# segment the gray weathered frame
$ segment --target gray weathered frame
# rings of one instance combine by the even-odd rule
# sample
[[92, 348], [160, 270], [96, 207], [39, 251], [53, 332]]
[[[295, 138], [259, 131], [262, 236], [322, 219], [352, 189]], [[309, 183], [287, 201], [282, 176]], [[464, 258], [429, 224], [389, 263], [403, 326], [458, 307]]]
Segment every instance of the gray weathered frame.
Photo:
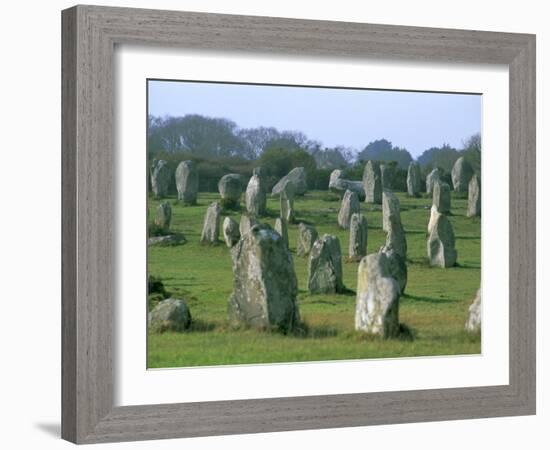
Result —
[[[78, 443], [86, 443], [357, 426], [380, 424], [535, 414], [535, 35], [259, 17], [89, 6], [76, 6], [62, 12], [62, 235], [62, 438]], [[113, 246], [113, 165], [115, 148], [113, 142], [113, 46], [128, 43], [187, 48], [335, 57], [408, 59], [420, 61], [504, 64], [509, 68], [510, 104], [510, 283], [510, 384], [498, 386], [227, 401], [114, 407], [112, 358], [114, 277]]]

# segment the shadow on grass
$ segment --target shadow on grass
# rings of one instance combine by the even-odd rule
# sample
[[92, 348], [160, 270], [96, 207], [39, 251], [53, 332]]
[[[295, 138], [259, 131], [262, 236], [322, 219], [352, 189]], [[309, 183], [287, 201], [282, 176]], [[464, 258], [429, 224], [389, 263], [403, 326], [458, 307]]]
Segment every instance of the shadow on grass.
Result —
[[191, 323], [190, 327], [187, 332], [208, 332], [212, 331], [217, 328], [217, 324], [213, 322], [209, 322], [201, 319], [193, 319]]
[[404, 323], [399, 323], [399, 329], [396, 336], [390, 337], [385, 337], [375, 334], [371, 334], [366, 332], [358, 331], [354, 331], [346, 333], [346, 337], [362, 342], [374, 342], [397, 341], [405, 341], [410, 342], [415, 340], [417, 336], [416, 330]]
[[319, 300], [315, 300], [307, 301], [307, 304], [325, 304], [333, 306], [335, 306], [339, 304], [338, 302], [326, 300], [318, 299]]
[[435, 304], [442, 304], [455, 303], [459, 300], [443, 299], [433, 298], [421, 296], [417, 296], [408, 294], [405, 294], [400, 297], [405, 300], [410, 300], [414, 302], [428, 303]]
[[295, 335], [296, 337], [305, 338], [311, 338], [316, 339], [329, 338], [334, 337], [338, 335], [338, 330], [335, 326], [325, 324], [312, 326], [302, 322], [302, 332]]
[[472, 270], [478, 270], [482, 267], [479, 265], [475, 265], [463, 263], [459, 263], [457, 262], [454, 267], [455, 269]]
[[261, 222], [265, 221], [267, 219], [274, 219], [280, 216], [280, 212], [275, 210], [269, 209], [267, 209], [264, 213], [258, 220]]
[[330, 196], [332, 195], [323, 196], [323, 197], [318, 200], [320, 200], [324, 202], [338, 202], [341, 200], [340, 197], [335, 194], [335, 195]]
[[348, 296], [354, 296], [356, 295], [356, 291], [353, 290], [346, 287], [345, 286], [343, 291], [339, 293], [339, 295]]
[[298, 226], [301, 222], [302, 223], [306, 225], [313, 225], [313, 226], [317, 225], [316, 223], [310, 220], [305, 219], [301, 218], [297, 218], [296, 217], [295, 222]]
[[425, 230], [406, 230], [406, 234], [416, 234], [425, 235], [427, 234]]
[[398, 335], [395, 339], [402, 341], [407, 341], [409, 342], [415, 340], [417, 336], [417, 333], [415, 329], [411, 327], [404, 323], [400, 323], [399, 326], [399, 331]]
[[[310, 294], [308, 290], [300, 289], [299, 288], [298, 295], [302, 297], [300, 301], [306, 301], [310, 304], [315, 303], [324, 303], [334, 305], [340, 304], [338, 301], [331, 301], [323, 299], [322, 296], [325, 294]], [[340, 296], [356, 296], [356, 291], [344, 287], [343, 292], [333, 293], [329, 294], [339, 297]], [[305, 296], [313, 296], [309, 298], [302, 298]]]

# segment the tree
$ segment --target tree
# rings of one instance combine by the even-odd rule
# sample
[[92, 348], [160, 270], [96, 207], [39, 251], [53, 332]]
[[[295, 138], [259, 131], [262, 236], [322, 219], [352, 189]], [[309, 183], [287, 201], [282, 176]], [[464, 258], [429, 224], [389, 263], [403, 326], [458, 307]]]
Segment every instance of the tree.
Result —
[[425, 151], [418, 157], [417, 161], [423, 168], [428, 169], [438, 167], [446, 172], [450, 172], [455, 162], [460, 156], [458, 151], [447, 144], [444, 144], [440, 147], [433, 147]]
[[[157, 150], [161, 149], [167, 152], [189, 151], [194, 154], [199, 154], [212, 157], [219, 157], [235, 155], [253, 157], [253, 155], [247, 153], [242, 141], [236, 135], [237, 125], [233, 121], [221, 118], [211, 118], [198, 115], [187, 115], [183, 117], [167, 117], [162, 119], [154, 118], [149, 120], [149, 143]], [[148, 149], [152, 152], [153, 148]]]
[[477, 133], [464, 140], [463, 144], [463, 148], [461, 153], [470, 164], [476, 173], [480, 174], [481, 170], [481, 133]]
[[318, 148], [314, 149], [311, 153], [314, 158], [319, 169], [331, 169], [342, 168], [347, 166], [347, 161], [342, 152], [347, 150], [343, 147], [337, 147], [335, 148], [328, 148], [322, 149]]
[[263, 151], [256, 164], [265, 170], [268, 177], [268, 187], [272, 186], [295, 167], [304, 167], [305, 170], [308, 187], [312, 188], [315, 184], [317, 166], [315, 160], [312, 155], [302, 149], [269, 148]]
[[407, 168], [409, 164], [413, 159], [409, 152], [405, 148], [394, 147], [391, 142], [385, 139], [380, 139], [369, 143], [358, 155], [356, 159], [363, 161], [372, 160], [389, 162], [394, 161], [402, 168]]

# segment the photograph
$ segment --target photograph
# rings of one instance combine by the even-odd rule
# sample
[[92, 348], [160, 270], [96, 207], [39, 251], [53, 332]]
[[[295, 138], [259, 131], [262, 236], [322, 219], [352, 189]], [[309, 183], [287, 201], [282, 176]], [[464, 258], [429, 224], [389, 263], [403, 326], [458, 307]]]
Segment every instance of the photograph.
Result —
[[165, 368], [481, 354], [481, 199], [482, 97], [479, 93], [402, 91], [360, 87], [279, 85], [188, 80], [147, 79], [146, 137], [147, 240], [147, 261], [147, 368]]

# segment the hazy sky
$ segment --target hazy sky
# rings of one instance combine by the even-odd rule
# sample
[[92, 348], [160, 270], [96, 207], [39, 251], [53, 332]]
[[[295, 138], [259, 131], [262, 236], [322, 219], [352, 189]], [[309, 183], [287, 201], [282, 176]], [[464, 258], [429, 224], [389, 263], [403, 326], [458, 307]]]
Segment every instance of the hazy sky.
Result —
[[221, 117], [233, 120], [241, 129], [261, 126], [274, 127], [280, 130], [295, 130], [303, 132], [311, 139], [321, 141], [324, 146], [332, 147], [342, 145], [360, 150], [373, 140], [385, 138], [397, 146], [406, 148], [416, 158], [426, 149], [446, 143], [459, 149], [464, 139], [481, 130], [481, 96], [477, 95], [319, 88], [164, 81], [149, 81], [149, 114], [157, 116], [182, 116], [188, 114], [198, 114], [211, 117]]

